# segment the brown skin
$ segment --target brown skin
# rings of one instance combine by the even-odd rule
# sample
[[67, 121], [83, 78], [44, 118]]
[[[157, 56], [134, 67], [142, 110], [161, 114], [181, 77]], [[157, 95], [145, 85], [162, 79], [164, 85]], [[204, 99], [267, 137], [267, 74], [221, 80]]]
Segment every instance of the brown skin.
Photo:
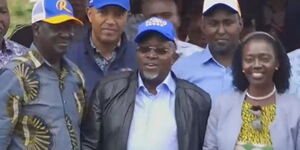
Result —
[[92, 27], [92, 40], [98, 50], [101, 50], [101, 55], [106, 58], [111, 57], [112, 53], [117, 46], [122, 34], [128, 18], [128, 12], [126, 12], [123, 8], [116, 6], [106, 6], [100, 9], [96, 9], [95, 7], [89, 8], [87, 10], [87, 15]]
[[202, 15], [200, 12], [199, 14], [195, 14], [191, 15], [190, 26], [189, 24], [188, 32], [189, 42], [193, 44], [197, 45], [204, 48], [205, 47], [207, 43], [203, 32], [201, 29], [202, 19]]
[[10, 18], [9, 11], [7, 5], [7, 0], [0, 0], [0, 43], [2, 43], [4, 39], [5, 34], [6, 34], [9, 27], [10, 22]]
[[232, 58], [235, 50], [238, 44], [239, 44], [240, 34], [242, 30], [243, 26], [243, 24], [242, 20], [239, 16], [238, 14], [234, 14], [229, 11], [229, 10], [222, 8], [216, 8], [212, 13], [211, 15], [207, 16], [203, 16], [202, 19], [203, 23], [201, 24], [202, 30], [206, 37], [206, 39], [209, 44], [209, 48], [214, 58], [215, 59], [221, 64], [226, 67], [231, 65]]
[[[274, 86], [273, 77], [274, 73], [279, 66], [279, 65], [274, 49], [271, 44], [263, 40], [251, 40], [243, 49], [242, 59], [243, 61], [243, 71], [249, 83], [248, 91], [251, 95], [256, 96], [263, 96], [267, 94], [272, 91]], [[265, 105], [273, 103], [275, 99], [274, 95], [273, 97], [267, 99], [263, 101], [258, 102], [250, 99], [250, 103], [257, 105]]]
[[86, 9], [88, 4], [88, 0], [69, 0], [69, 1], [71, 4], [74, 10], [73, 9], [74, 13], [74, 16], [84, 22], [88, 21], [87, 20], [86, 15]]
[[170, 0], [150, 0], [143, 4], [142, 9], [142, 13], [146, 19], [153, 17], [160, 17], [165, 19], [168, 20], [173, 23], [176, 29], [178, 29], [180, 25], [180, 21], [178, 13], [177, 7], [174, 1]]
[[139, 47], [152, 47], [157, 48], [166, 49], [166, 53], [164, 54], [159, 54], [153, 50], [149, 50], [151, 51], [145, 53], [140, 51], [138, 48], [137, 52], [137, 57], [139, 69], [143, 81], [147, 89], [153, 94], [157, 94], [156, 87], [161, 83], [164, 81], [171, 69], [171, 67], [175, 61], [175, 53], [176, 47], [174, 43], [170, 41], [167, 41], [157, 34], [155, 35], [154, 33], [154, 35], [150, 37], [146, 40], [139, 43], [138, 44]]
[[74, 26], [74, 22], [73, 21], [69, 21], [59, 24], [51, 24], [41, 21], [36, 23], [32, 24], [33, 34], [34, 40], [33, 42], [44, 58], [57, 69], [60, 70], [61, 64], [61, 60], [64, 55], [65, 54], [72, 39], [74, 35], [73, 30]]

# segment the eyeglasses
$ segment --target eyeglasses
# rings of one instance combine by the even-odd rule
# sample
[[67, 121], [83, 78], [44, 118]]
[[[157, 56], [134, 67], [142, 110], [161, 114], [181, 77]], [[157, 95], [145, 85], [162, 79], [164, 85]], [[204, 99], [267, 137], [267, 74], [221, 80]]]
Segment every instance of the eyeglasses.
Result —
[[250, 112], [255, 116], [255, 118], [251, 123], [251, 127], [255, 129], [256, 130], [260, 131], [261, 132], [263, 130], [261, 118], [262, 110], [261, 106], [253, 106], [250, 108]]
[[147, 53], [151, 51], [152, 50], [157, 54], [161, 55], [165, 54], [169, 52], [169, 49], [168, 48], [160, 47], [146, 46], [140, 46], [136, 49], [140, 52], [143, 53]]

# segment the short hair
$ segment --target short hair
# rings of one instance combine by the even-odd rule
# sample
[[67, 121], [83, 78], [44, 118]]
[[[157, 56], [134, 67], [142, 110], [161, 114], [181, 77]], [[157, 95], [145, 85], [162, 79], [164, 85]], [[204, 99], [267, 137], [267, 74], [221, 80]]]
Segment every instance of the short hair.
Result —
[[236, 88], [236, 90], [243, 91], [244, 91], [248, 88], [249, 84], [249, 83], [246, 77], [242, 71], [242, 59], [243, 61], [242, 54], [243, 50], [245, 46], [245, 45], [254, 40], [262, 40], [268, 43], [272, 46], [279, 65], [278, 70], [275, 70], [273, 77], [273, 81], [276, 87], [278, 93], [284, 93], [289, 87], [290, 70], [291, 68], [288, 56], [284, 48], [279, 40], [264, 32], [254, 32], [245, 37], [235, 52], [232, 63], [233, 84]]

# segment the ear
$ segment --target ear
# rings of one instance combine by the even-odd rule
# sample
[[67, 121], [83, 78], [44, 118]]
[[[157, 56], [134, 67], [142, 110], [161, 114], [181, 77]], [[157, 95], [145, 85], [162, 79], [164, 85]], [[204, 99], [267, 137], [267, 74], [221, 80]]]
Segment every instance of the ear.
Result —
[[203, 14], [201, 18], [201, 22], [200, 26], [202, 31], [205, 31], [205, 22]]
[[91, 7], [93, 8], [88, 8], [87, 7], [86, 12], [89, 22], [91, 22], [93, 14], [93, 11], [96, 11], [94, 9], [96, 8]]
[[32, 26], [33, 35], [36, 36], [39, 34], [39, 29], [40, 27], [38, 23], [33, 23]]
[[242, 17], [238, 16], [239, 18], [240, 32], [242, 32], [244, 26]]

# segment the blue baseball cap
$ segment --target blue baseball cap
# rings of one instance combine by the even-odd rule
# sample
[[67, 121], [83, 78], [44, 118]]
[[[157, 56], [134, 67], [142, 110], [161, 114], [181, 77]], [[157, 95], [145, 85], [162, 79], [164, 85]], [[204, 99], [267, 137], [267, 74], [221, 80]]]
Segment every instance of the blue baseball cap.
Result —
[[130, 1], [128, 0], [90, 0], [89, 5], [89, 7], [93, 7], [98, 8], [96, 9], [102, 8], [106, 6], [113, 5], [118, 6], [123, 8], [127, 11], [130, 11]]
[[170, 21], [160, 18], [156, 17], [152, 17], [150, 18], [139, 25], [138, 29], [138, 33], [135, 39], [135, 42], [140, 42], [144, 37], [146, 35], [150, 32], [156, 32], [160, 34], [167, 39], [174, 42], [175, 44], [176, 32], [176, 31], [173, 25]]
[[68, 21], [72, 20], [82, 25], [84, 24], [79, 20], [80, 19], [75, 18], [73, 13], [73, 9], [70, 3], [66, 0], [38, 0], [35, 4], [32, 10], [32, 23], [35, 23], [39, 21], [43, 21], [52, 24], [59, 24]]

